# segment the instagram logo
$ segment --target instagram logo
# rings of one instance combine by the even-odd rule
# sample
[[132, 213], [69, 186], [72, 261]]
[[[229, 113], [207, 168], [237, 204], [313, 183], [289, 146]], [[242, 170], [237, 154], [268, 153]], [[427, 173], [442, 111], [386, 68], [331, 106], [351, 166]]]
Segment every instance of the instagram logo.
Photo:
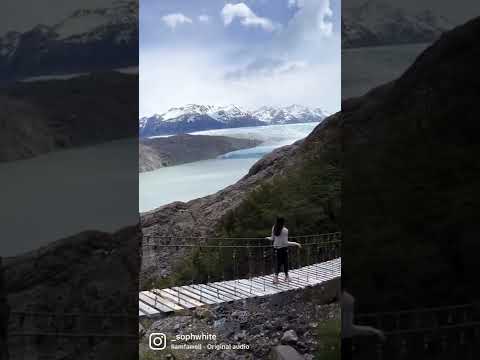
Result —
[[150, 349], [155, 350], [162, 350], [166, 348], [167, 342], [166, 335], [163, 333], [151, 333], [149, 337], [149, 345]]

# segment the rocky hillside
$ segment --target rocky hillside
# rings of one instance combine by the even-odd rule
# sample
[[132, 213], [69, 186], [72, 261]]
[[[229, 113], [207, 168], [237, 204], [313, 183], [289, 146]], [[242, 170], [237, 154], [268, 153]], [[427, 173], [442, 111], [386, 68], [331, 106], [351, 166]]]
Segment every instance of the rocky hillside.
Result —
[[175, 165], [214, 158], [222, 154], [237, 150], [254, 147], [258, 145], [260, 141], [247, 139], [238, 139], [222, 136], [186, 135], [179, 135], [170, 137], [143, 139], [140, 140], [139, 149], [139, 171], [142, 172], [154, 170], [161, 167]]
[[[83, 333], [88, 332], [126, 334], [136, 334], [137, 329], [136, 318], [138, 311], [138, 252], [139, 234], [137, 226], [111, 234], [92, 231], [83, 233], [51, 243], [47, 246], [17, 257], [4, 259], [4, 273], [5, 287], [12, 313], [10, 317], [10, 332], [32, 332], [40, 330], [46, 333], [55, 331]], [[82, 358], [94, 354], [94, 358], [115, 359], [121, 356], [132, 359], [136, 358], [138, 348], [135, 342], [122, 341], [121, 345], [113, 339], [97, 338], [90, 342], [79, 343], [76, 339], [64, 342], [61, 347], [57, 341], [35, 341], [35, 339], [12, 337], [9, 340], [9, 351], [12, 358], [19, 358], [27, 346], [30, 351], [55, 357], [60, 356]], [[71, 318], [56, 319], [52, 317], [25, 315], [22, 325], [21, 317], [14, 312], [45, 313], [83, 313], [84, 315], [75, 319]], [[90, 316], [85, 314], [122, 314], [134, 318], [130, 322], [120, 319]]]
[[48, 25], [40, 24], [25, 32], [11, 31], [0, 36], [0, 82], [8, 82], [28, 77], [57, 74], [82, 73], [96, 71], [102, 71], [131, 66], [138, 66], [138, 1], [115, 1], [109, 7], [97, 8], [81, 8], [75, 11], [57, 24]]
[[393, 45], [417, 43], [429, 43], [437, 39], [444, 32], [451, 29], [452, 25], [443, 17], [436, 15], [428, 10], [420, 11], [406, 10], [402, 8], [388, 3], [382, 0], [370, 0], [354, 6], [347, 4], [342, 9], [342, 48], [353, 48], [369, 46], [376, 46]]
[[[477, 137], [480, 130], [477, 113], [480, 84], [480, 75], [478, 68], [480, 53], [477, 40], [480, 35], [480, 17], [447, 33], [420, 55], [414, 63], [398, 80], [372, 91], [363, 97], [347, 101], [343, 104], [340, 123], [343, 130], [344, 156], [344, 177], [342, 199], [342, 217], [345, 246], [342, 264], [342, 279], [356, 297], [360, 306], [377, 310], [386, 304], [391, 308], [421, 306], [468, 302], [479, 295], [475, 271], [479, 249], [477, 238], [480, 234], [477, 217], [480, 210], [480, 192], [478, 187], [480, 146]], [[372, 296], [381, 292], [383, 297]]]
[[0, 123], [0, 162], [27, 158], [49, 151], [94, 144], [127, 137], [136, 138], [138, 130], [135, 119], [137, 118], [138, 101], [130, 95], [138, 89], [138, 76], [123, 74], [116, 72], [109, 72], [76, 77], [65, 80], [50, 80], [30, 82], [21, 82], [0, 89], [0, 105], [4, 111]]

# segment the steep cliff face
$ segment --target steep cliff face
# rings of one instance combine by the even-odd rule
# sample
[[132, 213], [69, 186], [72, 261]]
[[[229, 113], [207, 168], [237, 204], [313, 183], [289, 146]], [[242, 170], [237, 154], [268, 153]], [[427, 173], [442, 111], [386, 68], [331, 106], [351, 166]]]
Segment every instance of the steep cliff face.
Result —
[[168, 153], [155, 148], [147, 144], [140, 142], [139, 145], [139, 173], [144, 172], [152, 171], [160, 168], [173, 165], [173, 162]]
[[344, 102], [340, 120], [343, 131], [344, 157], [344, 177], [342, 197], [342, 214], [345, 245], [342, 278], [363, 306], [388, 304], [392, 307], [423, 305], [466, 301], [473, 296], [475, 254], [479, 252], [477, 239], [480, 233], [476, 216], [480, 209], [480, 192], [478, 187], [480, 146], [477, 138], [480, 128], [477, 118], [480, 83], [478, 68], [480, 50], [476, 40], [480, 34], [480, 18], [472, 21], [445, 34], [433, 45], [426, 50], [398, 80], [372, 91], [363, 97]]

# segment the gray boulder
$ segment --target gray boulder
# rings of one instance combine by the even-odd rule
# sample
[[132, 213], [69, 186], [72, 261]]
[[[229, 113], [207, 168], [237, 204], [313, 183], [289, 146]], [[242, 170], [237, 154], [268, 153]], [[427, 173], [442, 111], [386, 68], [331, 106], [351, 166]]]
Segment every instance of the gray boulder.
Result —
[[286, 345], [281, 345], [277, 346], [272, 349], [270, 359], [275, 360], [304, 360], [304, 357], [297, 352], [293, 347]]
[[296, 343], [298, 342], [298, 337], [295, 331], [293, 330], [287, 330], [289, 331], [285, 331], [281, 339], [281, 342], [285, 344]]

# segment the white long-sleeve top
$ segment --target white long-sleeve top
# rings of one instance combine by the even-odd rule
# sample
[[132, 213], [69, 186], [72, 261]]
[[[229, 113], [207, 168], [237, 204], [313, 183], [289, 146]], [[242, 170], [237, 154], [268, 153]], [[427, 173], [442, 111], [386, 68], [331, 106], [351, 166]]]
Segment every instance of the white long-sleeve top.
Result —
[[273, 247], [277, 249], [287, 247], [292, 245], [296, 245], [296, 243], [290, 242], [288, 240], [288, 229], [284, 226], [281, 232], [277, 237], [274, 233], [274, 226], [272, 229], [272, 236], [268, 238], [273, 241]]

